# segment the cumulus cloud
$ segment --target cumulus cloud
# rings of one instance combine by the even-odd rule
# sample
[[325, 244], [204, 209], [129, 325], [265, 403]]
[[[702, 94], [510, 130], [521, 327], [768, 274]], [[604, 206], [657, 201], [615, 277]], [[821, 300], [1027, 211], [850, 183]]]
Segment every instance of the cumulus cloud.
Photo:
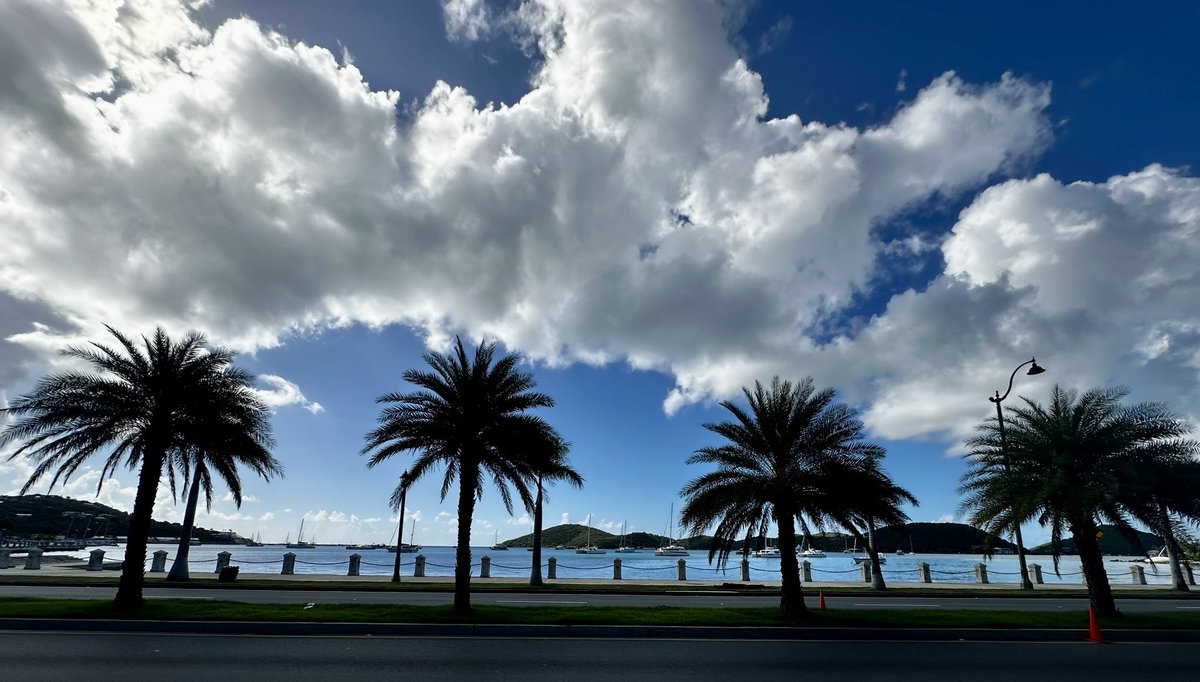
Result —
[[[915, 91], [890, 119], [865, 129], [788, 117], [766, 119], [768, 93], [731, 42], [723, 3], [603, 3], [530, 0], [499, 19], [482, 2], [444, 2], [447, 33], [472, 41], [501, 19], [540, 53], [528, 92], [513, 106], [482, 106], [463, 88], [440, 82], [411, 110], [398, 117], [399, 93], [373, 91], [353, 63], [238, 18], [207, 32], [177, 2], [144, 2], [135, 13], [81, 5], [16, 0], [0, 5], [0, 134], [0, 238], [0, 301], [32, 301], [6, 336], [40, 358], [58, 336], [95, 338], [102, 321], [130, 330], [202, 328], [219, 342], [247, 350], [276, 346], [295, 334], [355, 323], [415, 325], [435, 348], [456, 332], [495, 338], [547, 364], [619, 362], [670, 373], [678, 385], [663, 399], [666, 411], [733, 393], [755, 379], [810, 373], [864, 406], [875, 433], [895, 437], [956, 434], [981, 411], [967, 403], [1028, 354], [1044, 355], [1064, 377], [1163, 382], [1165, 397], [1186, 396], [1194, 411], [1196, 313], [1188, 237], [1195, 228], [1193, 178], [1157, 166], [1095, 186], [1038, 177], [1002, 183], [980, 194], [944, 243], [881, 238], [878, 228], [919, 205], [972, 192], [1023, 169], [1050, 143], [1048, 85], [1006, 74], [993, 83], [971, 84], [948, 72]], [[855, 333], [827, 340], [819, 332], [876, 283], [881, 255], [899, 250], [946, 261], [946, 272], [922, 291], [902, 292]], [[271, 400], [321, 411], [285, 378], [263, 376]]]
[[307, 410], [314, 415], [324, 411], [323, 407], [318, 403], [307, 399], [296, 384], [276, 375], [265, 374], [258, 377], [260, 383], [267, 385], [268, 389], [253, 389], [254, 393], [269, 407], [278, 407], [288, 405], [297, 405]]
[[570, 517], [569, 513], [565, 512], [560, 516], [560, 524], [564, 525], [570, 523]]

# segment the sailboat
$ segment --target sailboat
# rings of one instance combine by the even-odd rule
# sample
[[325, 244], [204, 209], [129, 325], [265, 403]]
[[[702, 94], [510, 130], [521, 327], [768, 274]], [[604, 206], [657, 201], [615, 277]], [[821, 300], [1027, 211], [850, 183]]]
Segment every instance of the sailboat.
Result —
[[592, 515], [589, 513], [587, 521], [587, 533], [585, 546], [576, 550], [576, 554], [605, 554], [606, 550], [597, 547], [592, 545], [590, 537], [591, 531], [591, 523]]
[[302, 518], [297, 540], [295, 543], [289, 542], [286, 543], [286, 547], [290, 549], [310, 549], [315, 547], [314, 542], [305, 542], [303, 539], [303, 533], [304, 519]]
[[625, 546], [625, 539], [627, 532], [627, 522], [623, 522], [622, 532], [619, 540], [618, 547], [615, 551], [617, 553], [637, 553], [638, 549], [633, 547]]
[[803, 559], [812, 558], [824, 558], [827, 556], [825, 552], [817, 548], [810, 547], [809, 536], [806, 534], [804, 538], [803, 548], [798, 550], [797, 553], [798, 557]]
[[495, 533], [493, 546], [489, 549], [496, 551], [506, 551], [510, 548], [504, 545], [499, 543], [498, 538], [498, 530], [496, 530]]
[[400, 542], [398, 546], [392, 545], [388, 545], [386, 548], [389, 552], [394, 553], [398, 552], [403, 553], [415, 553], [422, 550], [421, 546], [415, 545], [414, 541], [415, 537], [415, 521], [413, 527], [410, 533], [410, 543], [406, 543]]
[[1167, 553], [1167, 547], [1165, 544], [1156, 555], [1143, 559], [1143, 563], [1160, 564], [1166, 564], [1170, 563], [1170, 559]]
[[249, 547], [260, 547], [264, 546], [260, 539], [260, 533], [256, 533], [254, 537], [250, 540], [246, 542], [244, 546]]
[[689, 556], [688, 550], [682, 546], [676, 544], [671, 537], [670, 527], [674, 523], [673, 502], [672, 504], [666, 532], [668, 541], [667, 545], [656, 549], [655, 556]]
[[778, 547], [770, 547], [769, 544], [764, 534], [764, 547], [751, 553], [751, 556], [758, 558], [774, 558], [776, 559], [781, 558], [781, 553]]

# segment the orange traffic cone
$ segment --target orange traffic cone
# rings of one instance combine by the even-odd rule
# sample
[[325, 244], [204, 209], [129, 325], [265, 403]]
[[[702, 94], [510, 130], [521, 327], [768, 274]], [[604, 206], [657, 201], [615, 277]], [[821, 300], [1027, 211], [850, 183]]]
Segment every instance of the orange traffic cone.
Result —
[[1094, 607], [1089, 606], [1089, 620], [1090, 628], [1089, 641], [1097, 643], [1104, 643], [1105, 641], [1098, 622]]
[[826, 604], [824, 595], [822, 589], [819, 593], [819, 609], [823, 610], [826, 609]]

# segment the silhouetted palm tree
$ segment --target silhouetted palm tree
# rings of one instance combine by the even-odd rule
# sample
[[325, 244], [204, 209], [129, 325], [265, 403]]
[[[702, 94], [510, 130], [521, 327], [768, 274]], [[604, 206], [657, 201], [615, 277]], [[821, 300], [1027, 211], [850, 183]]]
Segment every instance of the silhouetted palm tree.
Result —
[[962, 507], [971, 513], [970, 520], [996, 536], [1022, 522], [1035, 519], [1050, 530], [1054, 563], [1057, 571], [1063, 534], [1069, 532], [1074, 539], [1092, 604], [1099, 615], [1116, 615], [1117, 611], [1099, 547], [1098, 526], [1104, 521], [1132, 534], [1131, 521], [1146, 502], [1144, 491], [1155, 488], [1153, 468], [1145, 465], [1164, 453], [1195, 453], [1195, 443], [1181, 439], [1190, 429], [1158, 402], [1121, 406], [1126, 389], [1092, 389], [1081, 395], [1055, 385], [1048, 407], [1023, 397], [1024, 405], [1010, 408], [1006, 419], [1007, 453], [1003, 450], [997, 421], [992, 418], [978, 427], [979, 434], [967, 441], [969, 465], [960, 485], [966, 495]]
[[[121, 464], [139, 469], [137, 491], [129, 526], [124, 565], [115, 602], [119, 608], [133, 608], [141, 604], [147, 544], [152, 511], [161, 476], [165, 473], [174, 494], [176, 473], [184, 471], [196, 447], [225, 452], [247, 440], [266, 446], [270, 444], [270, 422], [254, 418], [234, 425], [213, 422], [213, 405], [232, 398], [231, 391], [242, 392], [250, 386], [251, 375], [231, 367], [233, 353], [221, 348], [205, 350], [205, 338], [195, 331], [174, 343], [161, 327], [140, 346], [111, 327], [107, 328], [120, 344], [119, 350], [94, 343], [89, 347], [65, 349], [62, 355], [90, 363], [98, 373], [70, 371], [44, 377], [30, 393], [15, 400], [4, 412], [18, 418], [0, 434], [0, 444], [22, 443], [9, 458], [24, 455], [37, 464], [22, 493], [53, 471], [50, 487], [67, 479], [94, 454], [107, 450], [97, 491]], [[236, 440], [214, 442], [214, 433], [232, 434], [240, 427], [254, 431], [240, 434]], [[245, 398], [243, 408], [262, 413], [266, 408], [252, 396]]]
[[534, 516], [534, 528], [532, 545], [530, 586], [539, 586], [543, 584], [541, 568], [543, 519], [544, 483], [563, 481], [577, 488], [582, 488], [584, 481], [583, 477], [566, 461], [570, 445], [556, 438], [545, 443], [545, 449], [532, 453], [531, 458], [535, 480], [536, 492], [533, 510]]
[[815, 522], [822, 527], [832, 524], [846, 530], [863, 544], [870, 561], [872, 588], [879, 590], [886, 589], [881, 567], [878, 547], [875, 542], [875, 529], [881, 526], [899, 526], [911, 521], [902, 507], [906, 504], [916, 506], [920, 504], [909, 491], [899, 486], [883, 471], [877, 458], [868, 458], [853, 466], [843, 467], [828, 478], [829, 482], [819, 493], [823, 499], [814, 505], [818, 510], [812, 515]]
[[883, 448], [864, 440], [864, 427], [852, 408], [834, 401], [833, 389], [816, 391], [810, 377], [795, 385], [775, 377], [768, 390], [756, 381], [754, 391], [743, 388], [749, 412], [726, 400], [720, 404], [735, 417], [734, 421], [705, 424], [705, 428], [725, 438], [728, 444], [698, 449], [687, 463], [716, 465], [716, 470], [697, 477], [682, 489], [686, 501], [681, 520], [694, 533], [702, 533], [715, 524], [714, 541], [708, 557], [722, 565], [748, 530], [763, 535], [772, 521], [778, 529], [782, 577], [781, 608], [786, 615], [797, 615], [805, 611], [796, 555], [795, 521], [821, 517], [829, 500], [821, 491], [834, 485], [838, 476], [883, 456]]
[[205, 435], [207, 442], [194, 444], [188, 457], [184, 461], [183, 478], [189, 478], [188, 468], [193, 470], [177, 552], [167, 579], [173, 581], [185, 581], [189, 579], [187, 563], [200, 490], [204, 490], [207, 508], [211, 510], [213, 491], [212, 473], [225, 482], [237, 507], [242, 504], [242, 488], [238, 465], [245, 466], [268, 482], [272, 475], [282, 475], [283, 468], [270, 452], [269, 412], [259, 399], [245, 388], [253, 378], [234, 368], [223, 373], [229, 384], [224, 391], [212, 393], [214, 398], [204, 419], [215, 426]]
[[527, 411], [554, 406], [551, 397], [532, 390], [536, 384], [531, 374], [516, 370], [519, 357], [510, 353], [494, 363], [495, 343], [481, 344], [470, 357], [459, 338], [453, 350], [448, 354], [428, 353], [423, 357], [434, 371], [407, 370], [404, 379], [422, 390], [410, 393], [387, 393], [376, 400], [387, 405], [378, 418], [379, 426], [367, 435], [363, 454], [372, 454], [367, 466], [373, 467], [395, 454], [412, 450], [418, 453], [410, 469], [410, 479], [415, 481], [435, 467], [446, 467], [440, 494], [443, 500], [457, 478], [459, 484], [454, 609], [461, 611], [470, 610], [471, 526], [475, 503], [482, 496], [484, 478], [491, 478], [510, 514], [513, 510], [511, 486], [527, 509], [535, 503], [528, 483], [534, 479], [530, 456], [559, 437], [545, 421]]
[[[1168, 558], [1173, 588], [1181, 591], [1190, 591], [1182, 566], [1184, 552], [1181, 541], [1190, 538], [1185, 524], [1200, 521], [1200, 463], [1195, 458], [1200, 446], [1191, 441], [1177, 440], [1167, 443], [1168, 449], [1148, 449], [1140, 453], [1135, 464], [1140, 474], [1136, 480], [1128, 482], [1122, 500], [1130, 509], [1132, 515], [1161, 537]], [[1132, 535], [1133, 543], [1145, 552], [1137, 535]], [[1152, 565], [1152, 570], [1157, 570], [1157, 565]]]

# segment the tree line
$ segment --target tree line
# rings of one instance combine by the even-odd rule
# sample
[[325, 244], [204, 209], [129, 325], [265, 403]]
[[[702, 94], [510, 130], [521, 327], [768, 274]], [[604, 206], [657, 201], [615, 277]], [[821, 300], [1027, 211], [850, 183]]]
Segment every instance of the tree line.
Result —
[[[251, 389], [254, 377], [234, 365], [232, 351], [207, 346], [203, 335], [193, 332], [174, 342], [161, 327], [138, 343], [110, 326], [115, 348], [97, 342], [61, 353], [92, 368], [49, 374], [2, 412], [12, 420], [0, 434], [0, 445], [16, 445], [9, 459], [26, 456], [35, 466], [21, 493], [49, 476], [51, 489], [96, 455], [103, 458], [99, 486], [121, 466], [139, 471], [116, 607], [134, 609], [142, 603], [146, 547], [159, 480], [188, 492], [181, 542], [169, 579], [185, 579], [188, 539], [201, 492], [210, 506], [215, 479], [224, 483], [241, 506], [241, 468], [267, 480], [284, 472], [274, 455], [269, 410]], [[1050, 530], [1055, 564], [1068, 535], [1079, 553], [1091, 600], [1100, 615], [1116, 615], [1097, 537], [1101, 522], [1114, 526], [1140, 546], [1132, 524], [1146, 525], [1164, 538], [1177, 588], [1187, 590], [1178, 561], [1190, 527], [1200, 519], [1200, 445], [1188, 438], [1189, 426], [1159, 403], [1123, 406], [1124, 389], [1094, 389], [1081, 394], [1055, 386], [1048, 407], [1023, 397], [1024, 405], [1009, 409], [1007, 434], [997, 418], [986, 420], [967, 444], [962, 510], [989, 535], [993, 548], [1022, 523], [1036, 522]], [[918, 501], [884, 471], [885, 449], [869, 440], [857, 412], [808, 378], [793, 382], [777, 378], [743, 389], [743, 402], [721, 401], [729, 419], [702, 426], [720, 437], [722, 444], [698, 449], [686, 461], [703, 471], [683, 487], [682, 523], [694, 534], [713, 533], [708, 560], [722, 564], [774, 524], [778, 532], [781, 561], [780, 609], [792, 617], [805, 612], [796, 540], [831, 528], [851, 535], [869, 553], [873, 587], [885, 590], [877, 531], [909, 522], [905, 509]], [[439, 472], [441, 499], [456, 490], [458, 516], [454, 600], [456, 610], [470, 610], [470, 532], [475, 506], [489, 486], [496, 490], [510, 515], [518, 504], [535, 516], [530, 583], [541, 585], [542, 511], [548, 485], [559, 482], [581, 487], [585, 480], [569, 461], [570, 444], [546, 420], [530, 411], [554, 406], [513, 353], [497, 357], [494, 342], [468, 348], [458, 338], [449, 353], [425, 353], [426, 369], [407, 369], [402, 378], [416, 390], [380, 395], [381, 412], [362, 449], [369, 468], [409, 452], [414, 455], [392, 499], [398, 509], [408, 485]]]

